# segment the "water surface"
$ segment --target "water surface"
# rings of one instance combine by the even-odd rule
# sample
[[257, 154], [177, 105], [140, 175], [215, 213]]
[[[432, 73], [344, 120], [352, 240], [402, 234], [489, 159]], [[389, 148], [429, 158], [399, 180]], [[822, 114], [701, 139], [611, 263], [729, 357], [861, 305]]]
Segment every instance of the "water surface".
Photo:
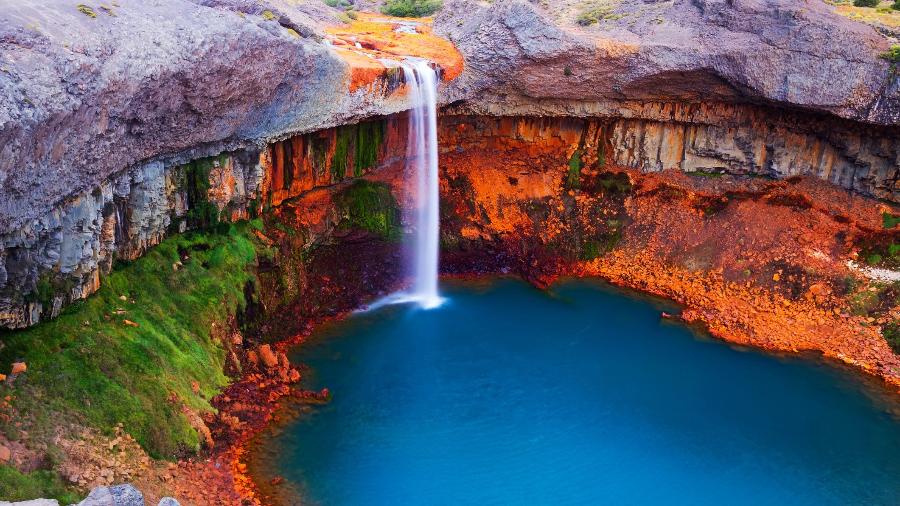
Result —
[[409, 307], [389, 307], [327, 326], [293, 357], [312, 367], [306, 376], [307, 388], [329, 387], [334, 401], [292, 422], [262, 444], [275, 455], [267, 466], [301, 490], [307, 502], [338, 505], [533, 504], [815, 504], [900, 504], [900, 422], [855, 374], [806, 359], [775, 357], [699, 337], [681, 326], [659, 321], [661, 304], [588, 282], [567, 282], [545, 294], [517, 281], [503, 280], [488, 284], [455, 284], [448, 289], [449, 302], [431, 312]]

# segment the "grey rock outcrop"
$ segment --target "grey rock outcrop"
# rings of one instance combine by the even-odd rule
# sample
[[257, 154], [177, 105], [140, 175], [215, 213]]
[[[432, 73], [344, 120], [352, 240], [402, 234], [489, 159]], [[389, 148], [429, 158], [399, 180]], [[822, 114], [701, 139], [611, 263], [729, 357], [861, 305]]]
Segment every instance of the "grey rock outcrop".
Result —
[[436, 22], [436, 29], [455, 42], [466, 57], [466, 72], [447, 89], [448, 99], [468, 101], [474, 112], [495, 110], [498, 105], [516, 115], [516, 109], [548, 99], [559, 101], [615, 103], [623, 101], [767, 103], [832, 114], [842, 118], [883, 125], [900, 124], [900, 83], [883, 54], [892, 43], [871, 27], [834, 14], [833, 7], [819, 0], [725, 0], [619, 1], [593, 2], [608, 6], [591, 26], [578, 26], [575, 18], [592, 3], [569, 0], [535, 3], [524, 0], [499, 0], [490, 4], [460, 0], [447, 0]]
[[159, 502], [157, 506], [180, 506], [180, 503], [175, 499], [171, 497], [163, 497]]
[[143, 494], [137, 489], [129, 484], [123, 484], [110, 487], [98, 487], [93, 489], [85, 499], [79, 502], [77, 506], [145, 506]]

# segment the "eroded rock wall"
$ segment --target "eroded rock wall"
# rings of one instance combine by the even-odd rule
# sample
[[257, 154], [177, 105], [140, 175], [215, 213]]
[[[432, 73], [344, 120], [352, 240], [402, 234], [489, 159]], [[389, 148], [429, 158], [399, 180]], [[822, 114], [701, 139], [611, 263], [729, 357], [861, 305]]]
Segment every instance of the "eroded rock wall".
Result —
[[403, 114], [389, 121], [382, 119], [327, 129], [274, 142], [262, 150], [246, 149], [194, 160], [185, 164], [149, 163], [136, 167], [103, 182], [97, 190], [83, 193], [17, 230], [0, 236], [0, 327], [19, 328], [35, 324], [42, 319], [55, 317], [66, 304], [88, 296], [100, 287], [100, 275], [110, 270], [115, 260], [133, 260], [170, 234], [256, 216], [265, 209], [280, 205], [313, 189], [332, 185], [395, 162], [405, 156], [407, 124]]
[[504, 145], [505, 140], [512, 137], [538, 143], [561, 142], [569, 157], [577, 150], [585, 163], [595, 161], [639, 169], [646, 172], [675, 169], [691, 172], [726, 173], [781, 178], [801, 175], [817, 177], [858, 193], [900, 203], [900, 145], [897, 141], [900, 131], [894, 127], [867, 126], [819, 116], [769, 108], [718, 104], [647, 103], [617, 111], [604, 111], [594, 116], [587, 116], [591, 109], [580, 110], [581, 117], [563, 117], [497, 118], [481, 116], [448, 116], [443, 119], [445, 149], [464, 143]]
[[[18, 328], [34, 324], [43, 317], [54, 317], [69, 302], [85, 297], [99, 288], [100, 274], [109, 270], [116, 259], [135, 259], [170, 233], [252, 216], [267, 207], [277, 207], [308, 192], [368, 173], [391, 184], [405, 208], [414, 204], [410, 186], [404, 184], [403, 162], [406, 156], [407, 116], [401, 113], [388, 118], [322, 130], [273, 142], [262, 150], [239, 150], [182, 164], [146, 163], [105, 180], [95, 191], [83, 192], [62, 206], [0, 238], [0, 326]], [[699, 105], [644, 103], [613, 117], [603, 113], [593, 117], [505, 117], [460, 115], [465, 106], [450, 107], [439, 123], [443, 156], [477, 147], [518, 160], [532, 148], [536, 159], [545, 159], [550, 152], [568, 168], [596, 165], [635, 168], [648, 173], [673, 168], [692, 173], [754, 175], [776, 178], [804, 175], [814, 176], [854, 191], [892, 201], [900, 199], [897, 181], [900, 170], [900, 147], [894, 140], [895, 131], [888, 127], [865, 126], [796, 112], [722, 104]], [[483, 182], [509, 192], [504, 198], [513, 200], [523, 191], [532, 191], [537, 199], [552, 187], [544, 173], [529, 187], [527, 175], [509, 175], [521, 183], [513, 184], [506, 178]], [[314, 205], [304, 218], [309, 227], [333, 227], [340, 216], [316, 222]]]

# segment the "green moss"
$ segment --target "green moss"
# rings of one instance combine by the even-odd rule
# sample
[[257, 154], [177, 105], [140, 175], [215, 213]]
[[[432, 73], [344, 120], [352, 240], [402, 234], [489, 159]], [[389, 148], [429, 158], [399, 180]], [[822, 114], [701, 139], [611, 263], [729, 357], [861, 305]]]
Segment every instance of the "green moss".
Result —
[[87, 16], [93, 18], [97, 18], [96, 12], [90, 7], [84, 4], [78, 4], [76, 7], [78, 11]]
[[384, 123], [380, 121], [375, 121], [358, 124], [341, 126], [336, 129], [336, 143], [332, 161], [331, 169], [333, 181], [337, 182], [344, 179], [352, 162], [353, 168], [353, 175], [357, 177], [362, 176], [365, 170], [375, 167], [384, 138]]
[[441, 9], [443, 5], [441, 0], [387, 0], [382, 7], [382, 12], [388, 15], [402, 17], [422, 17], [429, 16]]
[[606, 147], [605, 142], [602, 141], [598, 143], [597, 152], [597, 166], [600, 168], [606, 168]]
[[349, 162], [350, 144], [354, 136], [352, 130], [353, 124], [346, 126], [337, 127], [335, 150], [332, 159], [331, 170], [333, 183], [341, 181], [346, 177], [347, 169]]
[[900, 354], [900, 322], [894, 321], [887, 324], [882, 327], [882, 334], [889, 345], [896, 354]]
[[580, 188], [581, 171], [583, 166], [582, 157], [582, 149], [580, 148], [573, 153], [568, 162], [568, 168], [566, 182], [566, 188], [572, 189], [576, 189]]
[[596, 182], [603, 188], [606, 193], [616, 193], [625, 194], [631, 192], [632, 188], [631, 181], [627, 173], [623, 172], [613, 173], [615, 172], [606, 172], [599, 175]]
[[60, 477], [52, 471], [42, 470], [27, 473], [23, 473], [10, 466], [0, 464], [0, 499], [7, 501], [21, 501], [34, 499], [39, 497], [55, 499], [62, 504], [70, 504], [77, 503], [81, 498], [77, 491], [67, 487]]
[[883, 225], [884, 229], [891, 229], [895, 228], [900, 221], [900, 216], [891, 214], [886, 212], [882, 213]]
[[400, 236], [400, 211], [399, 206], [388, 185], [378, 182], [373, 182], [362, 179], [357, 179], [337, 195], [336, 200], [342, 213], [343, 218], [340, 224], [342, 228], [364, 230], [377, 234], [388, 240], [397, 240]]
[[183, 166], [184, 174], [184, 188], [187, 198], [188, 209], [186, 216], [189, 225], [196, 228], [206, 228], [219, 222], [219, 211], [215, 204], [209, 201], [208, 194], [211, 185], [210, 180], [210, 174], [216, 163], [223, 166], [227, 161], [228, 155], [223, 153], [216, 157], [211, 157], [194, 160]]
[[[225, 233], [191, 233], [166, 240], [139, 259], [117, 268], [105, 278], [99, 291], [86, 300], [69, 306], [58, 318], [26, 330], [0, 333], [5, 346], [0, 351], [0, 364], [23, 360], [28, 364], [28, 372], [16, 380], [15, 386], [0, 385], [0, 396], [13, 395], [15, 408], [30, 422], [29, 438], [41, 439], [61, 417], [109, 433], [118, 422], [154, 457], [170, 458], [199, 449], [200, 439], [182, 412], [179, 402], [169, 402], [173, 395], [196, 411], [212, 411], [208, 401], [228, 381], [223, 372], [225, 350], [212, 339], [210, 331], [213, 322], [222, 322], [244, 304], [244, 286], [253, 278], [251, 272], [259, 245], [253, 239], [247, 224], [228, 226]], [[191, 390], [192, 380], [201, 386], [199, 394]], [[137, 323], [137, 327], [124, 324], [125, 319]], [[177, 261], [184, 265], [176, 270], [172, 267]]]
[[612, 219], [607, 221], [607, 231], [598, 235], [582, 244], [580, 258], [583, 260], [592, 260], [601, 256], [611, 251], [618, 245], [622, 238], [622, 222]]
[[357, 129], [356, 150], [356, 154], [354, 166], [354, 173], [357, 177], [362, 175], [365, 170], [376, 167], [378, 159], [378, 155], [383, 142], [384, 134], [384, 123], [380, 121], [360, 123]]

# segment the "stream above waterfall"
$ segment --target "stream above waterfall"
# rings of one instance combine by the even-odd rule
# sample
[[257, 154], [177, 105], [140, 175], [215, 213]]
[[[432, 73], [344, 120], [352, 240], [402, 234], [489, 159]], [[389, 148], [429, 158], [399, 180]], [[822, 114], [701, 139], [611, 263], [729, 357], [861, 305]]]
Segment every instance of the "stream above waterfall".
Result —
[[307, 503], [327, 504], [894, 504], [900, 490], [900, 419], [895, 401], [882, 396], [882, 390], [841, 368], [817, 359], [778, 356], [732, 346], [660, 318], [661, 311], [677, 311], [672, 305], [588, 281], [567, 281], [543, 293], [519, 281], [504, 279], [487, 282], [458, 282], [443, 287], [448, 301], [437, 310], [423, 311], [414, 305], [386, 307], [323, 326], [291, 357], [306, 364], [305, 388], [329, 388], [334, 400], [325, 406], [303, 406], [302, 413], [262, 434], [252, 452], [251, 469], [260, 484], [282, 475], [281, 490], [291, 489]]

